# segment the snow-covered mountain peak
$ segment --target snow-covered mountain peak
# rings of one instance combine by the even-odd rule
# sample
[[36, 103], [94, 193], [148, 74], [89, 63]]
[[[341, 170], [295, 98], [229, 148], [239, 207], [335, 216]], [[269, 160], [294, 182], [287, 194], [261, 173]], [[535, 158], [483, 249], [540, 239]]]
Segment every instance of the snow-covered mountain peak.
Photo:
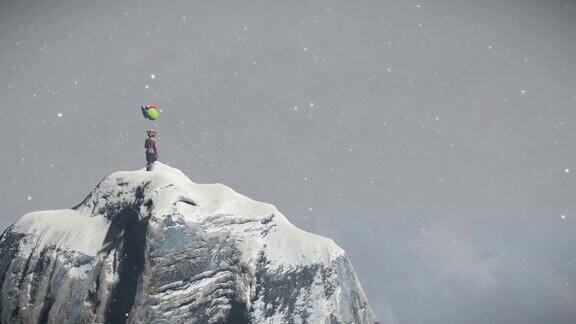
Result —
[[[97, 321], [216, 322], [233, 319], [243, 322], [313, 322], [324, 321], [370, 323], [376, 321], [344, 251], [330, 239], [306, 232], [294, 226], [272, 205], [255, 201], [221, 184], [198, 184], [191, 181], [179, 170], [158, 162], [152, 172], [142, 170], [116, 172], [102, 180], [81, 204], [71, 209], [27, 213], [0, 237], [0, 266], [1, 292], [0, 321], [53, 319], [57, 322], [76, 321], [81, 316]], [[25, 287], [38, 286], [39, 282], [44, 285], [42, 291], [35, 290], [34, 302], [19, 297]], [[35, 306], [33, 315], [18, 311]], [[70, 302], [78, 307], [70, 310]]]

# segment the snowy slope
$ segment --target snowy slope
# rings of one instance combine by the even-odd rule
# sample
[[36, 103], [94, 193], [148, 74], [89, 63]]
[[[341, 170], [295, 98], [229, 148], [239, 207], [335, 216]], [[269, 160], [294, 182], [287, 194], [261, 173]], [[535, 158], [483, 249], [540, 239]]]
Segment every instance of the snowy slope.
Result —
[[376, 321], [356, 276], [342, 249], [329, 239], [303, 231], [294, 226], [272, 205], [254, 201], [221, 184], [195, 184], [178, 170], [157, 162], [154, 172], [139, 171], [117, 172], [104, 179], [80, 205], [70, 210], [36, 212], [25, 215], [0, 237], [0, 322], [113, 323], [129, 322], [182, 323], [372, 323]]

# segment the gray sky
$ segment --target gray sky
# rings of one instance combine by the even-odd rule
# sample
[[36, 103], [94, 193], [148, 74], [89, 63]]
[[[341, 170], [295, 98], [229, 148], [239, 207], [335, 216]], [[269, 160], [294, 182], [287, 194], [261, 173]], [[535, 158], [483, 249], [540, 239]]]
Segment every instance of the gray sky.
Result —
[[156, 103], [164, 110], [158, 123], [161, 160], [183, 170], [194, 182], [221, 182], [258, 200], [274, 203], [296, 226], [331, 237], [348, 251], [375, 311], [382, 318], [404, 323], [567, 323], [576, 321], [576, 95], [576, 1], [361, 1], [171, 1], [1, 0], [0, 5], [0, 130], [0, 197], [2, 229], [28, 211], [69, 207], [79, 202], [101, 179], [114, 171], [144, 167], [143, 139], [148, 126], [137, 111], [140, 104]]

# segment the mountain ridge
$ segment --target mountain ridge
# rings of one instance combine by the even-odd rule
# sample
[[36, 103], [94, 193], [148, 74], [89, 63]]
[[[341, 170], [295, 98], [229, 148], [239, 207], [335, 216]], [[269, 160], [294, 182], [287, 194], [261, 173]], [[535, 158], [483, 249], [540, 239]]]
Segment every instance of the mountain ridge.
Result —
[[273, 205], [257, 202], [221, 184], [195, 184], [179, 170], [157, 162], [154, 171], [119, 171], [103, 179], [81, 204], [71, 209], [28, 213], [7, 229], [0, 238], [0, 320], [39, 323], [47, 321], [70, 322], [199, 322], [271, 323], [282, 322], [376, 323], [375, 318], [353, 269], [343, 250], [330, 239], [303, 231], [290, 223]]

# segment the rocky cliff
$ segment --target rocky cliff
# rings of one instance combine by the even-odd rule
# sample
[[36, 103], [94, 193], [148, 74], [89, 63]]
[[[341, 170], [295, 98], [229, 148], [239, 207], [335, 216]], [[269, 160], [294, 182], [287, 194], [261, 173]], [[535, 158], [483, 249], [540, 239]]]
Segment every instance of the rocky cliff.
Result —
[[178, 170], [157, 162], [154, 172], [139, 171], [117, 172], [104, 179], [80, 205], [68, 210], [46, 211], [27, 214], [5, 231], [0, 238], [0, 322], [5, 323], [317, 323], [376, 323], [375, 318], [352, 267], [343, 250], [331, 240], [296, 228], [272, 205], [254, 201], [221, 184], [195, 184]]

